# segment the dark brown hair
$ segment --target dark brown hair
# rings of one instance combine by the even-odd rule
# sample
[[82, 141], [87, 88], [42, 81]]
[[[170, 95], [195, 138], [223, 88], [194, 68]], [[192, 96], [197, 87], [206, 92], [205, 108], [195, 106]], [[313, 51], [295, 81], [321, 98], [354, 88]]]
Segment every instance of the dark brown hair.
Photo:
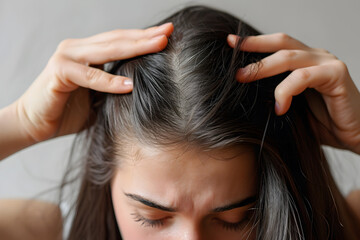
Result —
[[82, 164], [82, 181], [77, 200], [74, 206], [74, 217], [69, 239], [121, 239], [112, 205], [110, 183], [114, 169], [119, 163], [114, 159], [120, 159], [125, 150], [124, 145], [129, 139], [160, 147], [180, 143], [194, 144], [204, 150], [237, 146], [246, 144], [254, 148], [258, 156], [259, 186], [259, 196], [254, 222], [257, 239], [356, 239], [348, 208], [333, 179], [318, 139], [312, 130], [308, 118], [311, 113], [303, 93], [294, 98], [291, 108], [286, 115], [278, 117], [274, 113], [274, 99], [273, 95], [276, 85], [286, 77], [287, 73], [251, 83], [243, 84], [235, 80], [236, 69], [258, 61], [267, 55], [243, 52], [229, 47], [226, 40], [228, 34], [233, 33], [244, 37], [260, 33], [244, 22], [224, 12], [200, 6], [194, 6], [183, 9], [160, 23], [172, 21], [175, 29], [169, 40], [168, 46], [161, 52], [123, 61], [118, 61], [105, 66], [110, 73], [131, 77], [134, 81], [133, 93], [122, 95], [99, 93], [93, 93], [92, 98], [96, 119], [94, 123], [83, 133], [85, 153]]

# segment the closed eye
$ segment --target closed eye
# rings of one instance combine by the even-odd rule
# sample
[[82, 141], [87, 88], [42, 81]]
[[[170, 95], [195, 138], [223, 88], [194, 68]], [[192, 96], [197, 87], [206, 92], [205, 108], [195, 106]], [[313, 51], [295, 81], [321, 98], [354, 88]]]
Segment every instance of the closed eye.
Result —
[[140, 226], [149, 227], [160, 227], [164, 225], [164, 221], [168, 218], [154, 219], [150, 219], [146, 218], [138, 213], [134, 213], [130, 214], [132, 215], [135, 221], [135, 222], [139, 222], [142, 225]]
[[231, 231], [239, 231], [245, 228], [253, 218], [255, 210], [255, 208], [251, 208], [246, 211], [245, 215], [240, 221], [236, 222], [232, 222], [226, 221], [222, 219], [218, 218], [216, 218], [216, 221], [225, 229]]

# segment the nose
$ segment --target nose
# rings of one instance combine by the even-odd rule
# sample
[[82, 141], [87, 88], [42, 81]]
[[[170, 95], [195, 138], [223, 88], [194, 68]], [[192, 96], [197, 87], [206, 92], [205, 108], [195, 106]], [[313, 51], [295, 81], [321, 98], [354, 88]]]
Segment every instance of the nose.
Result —
[[187, 233], [184, 233], [182, 240], [200, 240], [202, 239], [199, 234], [191, 232], [192, 233], [188, 232], [185, 232]]
[[182, 229], [181, 238], [179, 239], [184, 240], [205, 240], [204, 234], [202, 234], [201, 227], [193, 224], [189, 224], [186, 226]]

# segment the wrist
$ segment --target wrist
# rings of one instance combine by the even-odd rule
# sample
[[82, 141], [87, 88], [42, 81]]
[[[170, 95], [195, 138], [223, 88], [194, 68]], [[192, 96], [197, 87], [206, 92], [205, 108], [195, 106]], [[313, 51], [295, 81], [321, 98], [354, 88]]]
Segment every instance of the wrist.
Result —
[[28, 133], [25, 126], [21, 121], [19, 112], [18, 107], [18, 102], [14, 102], [14, 103], [0, 110], [0, 124], [1, 128], [0, 135], [0, 160], [11, 155], [12, 154], [23, 149], [36, 143], [36, 142]]

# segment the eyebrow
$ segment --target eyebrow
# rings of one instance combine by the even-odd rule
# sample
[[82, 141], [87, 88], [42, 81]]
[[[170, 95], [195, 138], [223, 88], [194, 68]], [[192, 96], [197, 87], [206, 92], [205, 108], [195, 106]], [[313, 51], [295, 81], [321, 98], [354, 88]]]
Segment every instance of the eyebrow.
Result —
[[[160, 204], [145, 198], [141, 196], [136, 194], [124, 193], [127, 197], [131, 199], [141, 203], [149, 207], [169, 212], [175, 212], [178, 211], [174, 208], [166, 206]], [[233, 203], [223, 206], [215, 208], [210, 211], [217, 213], [227, 211], [245, 206], [250, 204], [256, 202], [257, 198], [257, 196], [251, 196], [237, 202]]]
[[233, 203], [220, 207], [218, 207], [212, 210], [212, 212], [222, 212], [238, 208], [249, 205], [250, 204], [255, 203], [257, 200], [257, 196], [251, 196], [237, 202]]
[[125, 193], [125, 195], [131, 199], [132, 199], [141, 203], [149, 207], [158, 209], [163, 211], [172, 212], [176, 212], [176, 210], [177, 209], [165, 206], [164, 206], [160, 204], [150, 200], [138, 195], [134, 194]]

